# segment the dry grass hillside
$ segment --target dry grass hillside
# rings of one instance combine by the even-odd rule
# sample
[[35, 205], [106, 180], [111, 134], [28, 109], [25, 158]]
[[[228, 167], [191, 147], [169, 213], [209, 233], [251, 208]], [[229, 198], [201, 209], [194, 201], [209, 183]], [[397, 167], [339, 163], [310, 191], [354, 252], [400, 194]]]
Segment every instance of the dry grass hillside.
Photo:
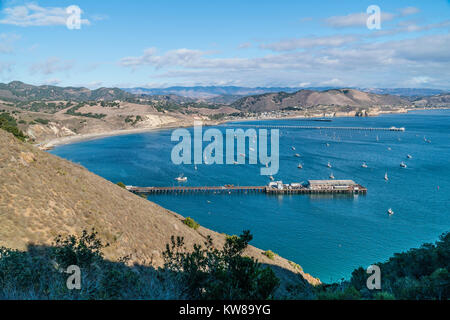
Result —
[[362, 107], [366, 108], [376, 106], [403, 106], [410, 105], [410, 102], [397, 96], [373, 94], [353, 89], [335, 89], [331, 90], [323, 91], [301, 90], [292, 94], [281, 92], [245, 97], [231, 105], [239, 110], [253, 111], [269, 111], [280, 110], [289, 107], [303, 107], [308, 108], [320, 106], [333, 106], [357, 108]]
[[[39, 150], [31, 145], [19, 141], [10, 134], [0, 129], [0, 246], [23, 250], [31, 243], [40, 245], [51, 244], [56, 235], [80, 234], [82, 230], [94, 228], [98, 231], [101, 239], [110, 243], [110, 247], [105, 250], [106, 259], [114, 260], [131, 254], [132, 262], [146, 265], [163, 266], [162, 254], [172, 235], [184, 237], [188, 249], [195, 243], [203, 244], [208, 234], [212, 237], [215, 244], [221, 246], [224, 242], [225, 236], [202, 227], [197, 230], [191, 229], [182, 222], [184, 218], [177, 214], [133, 194], [75, 164]], [[284, 286], [291, 282], [302, 282], [300, 274], [310, 283], [317, 284], [318, 280], [303, 272], [292, 263], [278, 256], [272, 260], [263, 255], [260, 249], [249, 247], [245, 254], [257, 259], [262, 263], [271, 265]]]

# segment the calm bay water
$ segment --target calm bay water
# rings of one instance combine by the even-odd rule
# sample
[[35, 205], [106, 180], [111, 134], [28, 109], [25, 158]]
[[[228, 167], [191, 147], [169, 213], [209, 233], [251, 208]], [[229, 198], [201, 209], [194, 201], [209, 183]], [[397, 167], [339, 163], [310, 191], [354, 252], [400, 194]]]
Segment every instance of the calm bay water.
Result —
[[[251, 230], [254, 236], [252, 244], [262, 249], [269, 249], [301, 265], [308, 272], [326, 282], [349, 278], [353, 269], [386, 260], [394, 253], [437, 240], [440, 234], [450, 230], [450, 110], [419, 111], [404, 115], [386, 115], [374, 118], [338, 118], [329, 123], [295, 120], [251, 122], [245, 124], [269, 124], [372, 127], [405, 127], [407, 132], [373, 132], [367, 131], [282, 129], [280, 140], [280, 172], [274, 177], [287, 183], [305, 181], [309, 179], [328, 179], [331, 171], [337, 179], [352, 179], [368, 188], [368, 195], [352, 197], [345, 196], [325, 197], [302, 195], [287, 196], [198, 194], [194, 195], [157, 195], [149, 197], [150, 200], [185, 216], [191, 216], [205, 227], [228, 234], [238, 234], [244, 230]], [[175, 143], [170, 141], [171, 130], [112, 137], [57, 147], [51, 153], [81, 164], [91, 171], [113, 182], [121, 181], [128, 185], [143, 186], [167, 186], [178, 185], [174, 179], [182, 173], [190, 179], [184, 185], [266, 185], [270, 180], [259, 174], [260, 166], [246, 165], [199, 165], [196, 171], [193, 165], [174, 166], [171, 161], [171, 151]], [[391, 207], [396, 214], [390, 217], [385, 213]], [[405, 169], [399, 168], [402, 161], [409, 166]], [[385, 172], [389, 174], [389, 183], [384, 180]], [[334, 165], [332, 169], [327, 168], [328, 160]], [[296, 169], [300, 161], [303, 165], [303, 170]], [[363, 162], [367, 162], [368, 168], [360, 167]], [[301, 153], [301, 158], [294, 157], [294, 153]], [[432, 142], [424, 142], [424, 136]], [[406, 159], [409, 153], [414, 159]]]

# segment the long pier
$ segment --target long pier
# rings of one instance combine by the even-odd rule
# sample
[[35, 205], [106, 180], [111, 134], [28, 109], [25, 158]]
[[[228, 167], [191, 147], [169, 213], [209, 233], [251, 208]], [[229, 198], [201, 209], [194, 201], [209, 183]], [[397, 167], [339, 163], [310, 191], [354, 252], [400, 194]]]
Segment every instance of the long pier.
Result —
[[389, 127], [391, 128], [377, 127], [343, 127], [321, 126], [308, 126], [286, 125], [257, 125], [237, 124], [231, 125], [233, 124], [226, 124], [222, 126], [229, 127], [240, 127], [263, 128], [268, 128], [291, 129], [303, 129], [326, 130], [342, 130], [365, 131], [386, 131], [401, 132], [405, 132], [406, 130], [405, 128]]
[[209, 186], [187, 187], [143, 187], [127, 186], [126, 189], [133, 193], [142, 195], [163, 194], [181, 194], [204, 193], [226, 194], [241, 193], [247, 194], [251, 193], [276, 194], [366, 194], [368, 189], [358, 184], [353, 185], [336, 187], [332, 186], [319, 188], [314, 188], [302, 186], [297, 186], [293, 187], [289, 185], [284, 185], [283, 187], [263, 186]]

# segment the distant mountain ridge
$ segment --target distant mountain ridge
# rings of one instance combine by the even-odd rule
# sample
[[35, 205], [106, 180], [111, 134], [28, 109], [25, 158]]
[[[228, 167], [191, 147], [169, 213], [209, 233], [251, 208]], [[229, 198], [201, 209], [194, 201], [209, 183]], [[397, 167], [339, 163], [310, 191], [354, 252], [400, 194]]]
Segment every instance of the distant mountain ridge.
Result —
[[[129, 93], [140, 94], [156, 95], [173, 94], [193, 98], [212, 99], [219, 96], [227, 96], [234, 97], [254, 95], [269, 93], [276, 93], [280, 92], [293, 93], [301, 90], [324, 91], [335, 89], [341, 89], [338, 87], [254, 87], [256, 88], [233, 86], [194, 86], [190, 87], [177, 86], [162, 88], [145, 88], [141, 87], [133, 88], [122, 88]], [[353, 89], [370, 93], [395, 95], [407, 97], [424, 96], [430, 96], [445, 93], [446, 91], [437, 89], [409, 88], [361, 88], [350, 88]]]
[[0, 83], [0, 99], [10, 101], [30, 101], [45, 100], [49, 101], [54, 100], [72, 100], [77, 101], [100, 100], [110, 101], [115, 100], [122, 100], [134, 97], [134, 95], [117, 88], [101, 88], [94, 90], [82, 87], [62, 87], [46, 85], [38, 86], [29, 85], [19, 81], [14, 81], [7, 84]]

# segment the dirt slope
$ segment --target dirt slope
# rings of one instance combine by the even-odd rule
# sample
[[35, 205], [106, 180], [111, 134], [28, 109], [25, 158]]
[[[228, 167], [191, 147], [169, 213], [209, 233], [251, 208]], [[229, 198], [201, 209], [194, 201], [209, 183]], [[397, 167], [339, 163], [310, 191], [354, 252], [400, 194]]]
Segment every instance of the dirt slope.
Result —
[[[112, 245], [105, 251], [107, 258], [113, 260], [131, 254], [132, 261], [142, 264], [157, 266], [163, 265], [162, 253], [171, 236], [183, 236], [189, 249], [195, 243], [203, 243], [207, 235], [211, 235], [216, 245], [224, 244], [224, 236], [202, 227], [196, 231], [183, 224], [181, 216], [133, 194], [75, 164], [44, 152], [28, 144], [20, 142], [10, 134], [0, 129], [0, 246], [25, 250], [28, 243], [41, 244], [50, 244], [57, 234], [79, 234], [82, 230], [94, 227], [99, 233], [100, 237]], [[286, 260], [277, 256], [272, 260], [262, 255], [262, 250], [250, 246], [246, 254], [256, 258], [262, 263], [272, 265], [284, 284], [293, 281], [298, 281], [298, 272], [309, 282], [315, 284], [319, 281], [309, 275], [305, 274]]]

